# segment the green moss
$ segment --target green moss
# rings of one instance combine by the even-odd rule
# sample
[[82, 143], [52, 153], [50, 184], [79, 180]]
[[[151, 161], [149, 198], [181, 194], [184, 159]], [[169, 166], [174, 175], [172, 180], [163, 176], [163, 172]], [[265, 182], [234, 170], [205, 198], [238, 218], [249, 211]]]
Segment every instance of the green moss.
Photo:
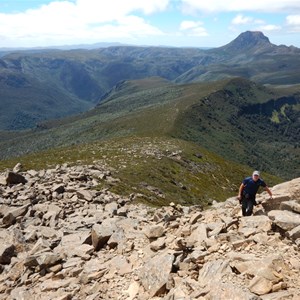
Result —
[[279, 124], [280, 122], [279, 117], [279, 113], [278, 112], [274, 110], [272, 113], [271, 121], [274, 123]]

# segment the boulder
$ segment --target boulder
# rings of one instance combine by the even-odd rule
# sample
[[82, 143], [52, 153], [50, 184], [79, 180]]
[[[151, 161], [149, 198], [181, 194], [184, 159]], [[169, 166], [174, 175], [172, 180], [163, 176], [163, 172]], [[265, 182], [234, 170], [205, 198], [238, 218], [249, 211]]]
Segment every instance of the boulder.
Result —
[[280, 228], [286, 231], [287, 231], [291, 230], [300, 225], [300, 214], [294, 213], [290, 211], [273, 210], [268, 213], [268, 217]]
[[199, 224], [196, 225], [196, 223], [191, 233], [186, 239], [187, 245], [189, 247], [196, 247], [201, 246], [203, 242], [207, 240], [208, 236], [208, 230], [207, 225], [203, 223], [199, 223]]
[[47, 268], [54, 265], [60, 263], [62, 260], [62, 256], [61, 258], [60, 254], [55, 253], [48, 251], [50, 252], [42, 252], [38, 254], [35, 254], [35, 257], [37, 262], [41, 269], [42, 268]]
[[0, 247], [0, 264], [10, 264], [12, 258], [15, 254], [15, 245], [13, 244], [1, 244]]
[[12, 171], [15, 173], [18, 173], [22, 171], [23, 167], [21, 163], [17, 163], [14, 167]]
[[82, 199], [86, 201], [90, 202], [92, 201], [94, 196], [92, 192], [87, 190], [77, 190], [77, 197], [80, 199]]
[[147, 262], [140, 270], [139, 275], [141, 282], [144, 288], [148, 294], [150, 298], [160, 294], [161, 293], [165, 293], [168, 280], [171, 272], [174, 259], [174, 255], [170, 254], [159, 254]]
[[255, 296], [256, 295], [242, 288], [238, 285], [237, 284], [233, 284], [229, 282], [230, 283], [220, 283], [216, 284], [210, 289], [208, 294], [206, 296], [207, 299], [214, 300], [226, 299], [235, 300], [250, 300], [248, 299], [255, 300], [259, 300], [259, 298]]
[[30, 205], [25, 205], [20, 207], [8, 210], [3, 217], [2, 223], [8, 226], [9, 226], [15, 223], [15, 222], [18, 217], [24, 216], [27, 212]]
[[25, 184], [27, 181], [23, 175], [13, 172], [8, 172], [6, 179], [6, 184], [9, 185], [21, 184]]
[[214, 261], [209, 261], [204, 264], [202, 268], [199, 272], [198, 281], [201, 286], [204, 287], [208, 285], [212, 285], [210, 286], [212, 287], [219, 282], [224, 275], [232, 273], [231, 272], [231, 271], [228, 260], [219, 259]]
[[149, 239], [153, 239], [158, 238], [164, 235], [165, 230], [163, 226], [159, 225], [153, 225], [155, 226], [150, 226], [145, 229], [145, 234]]
[[246, 237], [257, 234], [257, 233], [266, 232], [270, 231], [272, 228], [272, 222], [268, 216], [261, 215], [263, 216], [252, 216], [241, 218], [238, 230], [239, 233], [244, 235]]
[[292, 200], [288, 201], [285, 201], [280, 204], [280, 210], [286, 210], [298, 213], [300, 214], [300, 201]]
[[92, 244], [94, 247], [96, 251], [100, 250], [108, 241], [112, 235], [117, 229], [117, 228], [113, 220], [107, 219], [101, 224], [96, 224], [92, 227], [91, 236], [92, 240]]
[[295, 227], [291, 230], [287, 232], [287, 236], [293, 240], [296, 240], [300, 238], [300, 225], [296, 227]]
[[272, 288], [273, 286], [271, 281], [264, 278], [263, 277], [255, 276], [250, 282], [249, 287], [250, 291], [258, 295], [263, 295], [267, 294], [272, 291]]

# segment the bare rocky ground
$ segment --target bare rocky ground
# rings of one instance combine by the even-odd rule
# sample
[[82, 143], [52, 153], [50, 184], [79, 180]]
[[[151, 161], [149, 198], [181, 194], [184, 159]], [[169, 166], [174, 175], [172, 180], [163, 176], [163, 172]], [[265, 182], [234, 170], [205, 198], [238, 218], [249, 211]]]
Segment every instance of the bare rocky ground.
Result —
[[274, 199], [268, 201], [268, 194], [262, 193], [258, 198], [260, 204], [256, 206], [254, 216], [241, 218], [241, 209], [236, 198], [231, 198], [222, 203], [214, 203], [210, 209], [203, 211], [198, 206], [186, 207], [173, 204], [159, 209], [133, 203], [135, 195], [125, 198], [105, 190], [94, 190], [100, 180], [117, 181], [104, 166], [96, 163], [91, 166], [76, 166], [60, 165], [53, 169], [22, 172], [20, 164], [16, 166], [13, 171], [0, 174], [0, 299], [30, 300], [55, 299], [61, 300], [72, 299], [163, 299], [168, 300], [201, 299], [275, 300], [284, 299], [300, 299], [300, 178], [272, 187]]

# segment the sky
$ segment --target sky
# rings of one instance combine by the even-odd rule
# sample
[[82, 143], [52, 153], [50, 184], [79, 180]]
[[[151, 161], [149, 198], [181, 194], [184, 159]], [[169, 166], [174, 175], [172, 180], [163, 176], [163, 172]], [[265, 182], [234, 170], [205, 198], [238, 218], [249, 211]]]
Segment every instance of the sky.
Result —
[[178, 47], [218, 47], [227, 44], [243, 32], [249, 30], [263, 32], [270, 40], [274, 44], [300, 47], [300, 0], [141, 0], [0, 0], [0, 47], [41, 47], [67, 45], [92, 44], [103, 42], [116, 42], [134, 45], [173, 46]]

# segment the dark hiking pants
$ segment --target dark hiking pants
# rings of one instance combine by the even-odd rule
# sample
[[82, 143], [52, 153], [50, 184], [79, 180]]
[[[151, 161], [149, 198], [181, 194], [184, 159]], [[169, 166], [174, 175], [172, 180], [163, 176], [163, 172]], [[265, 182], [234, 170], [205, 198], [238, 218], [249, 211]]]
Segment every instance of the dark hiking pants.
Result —
[[242, 215], [245, 216], [251, 216], [253, 212], [253, 208], [256, 204], [255, 198], [255, 194], [253, 197], [253, 195], [245, 194], [242, 198]]

